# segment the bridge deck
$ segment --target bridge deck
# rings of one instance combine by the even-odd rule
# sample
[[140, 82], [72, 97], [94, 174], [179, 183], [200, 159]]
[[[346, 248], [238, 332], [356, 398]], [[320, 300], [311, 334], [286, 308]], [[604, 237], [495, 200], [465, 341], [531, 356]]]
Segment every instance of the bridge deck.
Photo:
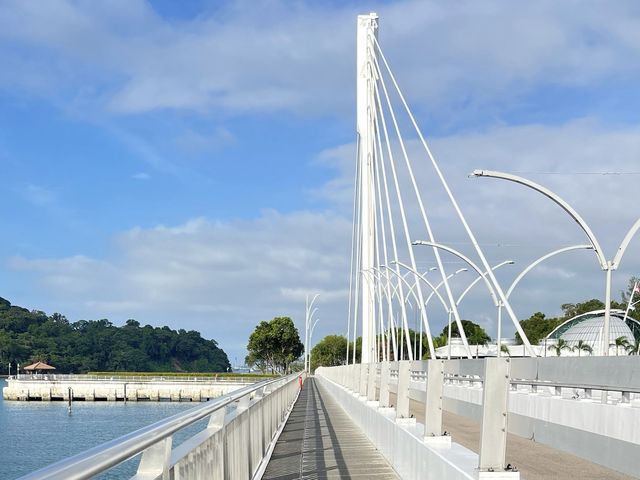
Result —
[[309, 379], [305, 384], [286, 425], [277, 443], [263, 478], [270, 480], [353, 478], [384, 480], [399, 478], [379, 451], [375, 448], [335, 401], [313, 379]]

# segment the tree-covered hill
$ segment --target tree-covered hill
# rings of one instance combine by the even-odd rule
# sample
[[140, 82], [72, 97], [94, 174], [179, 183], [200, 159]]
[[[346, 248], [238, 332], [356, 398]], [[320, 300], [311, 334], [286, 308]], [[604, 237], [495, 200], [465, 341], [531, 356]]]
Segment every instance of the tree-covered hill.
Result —
[[124, 326], [117, 327], [107, 320], [80, 320], [72, 324], [61, 314], [55, 313], [50, 316], [41, 311], [31, 311], [14, 305], [0, 297], [0, 370], [4, 372], [10, 361], [14, 369], [18, 362], [23, 366], [33, 361], [42, 361], [54, 365], [59, 373], [82, 373], [90, 371], [152, 371], [225, 372], [230, 366], [226, 353], [218, 347], [216, 340], [205, 340], [197, 331], [173, 330], [168, 327], [141, 326], [136, 320], [128, 320]]

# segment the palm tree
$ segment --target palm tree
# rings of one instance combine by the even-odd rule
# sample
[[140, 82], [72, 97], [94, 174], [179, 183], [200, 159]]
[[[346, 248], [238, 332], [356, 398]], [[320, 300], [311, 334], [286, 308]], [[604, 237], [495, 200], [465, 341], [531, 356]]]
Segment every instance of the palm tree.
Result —
[[615, 339], [616, 355], [617, 357], [618, 353], [619, 347], [623, 347], [626, 350], [629, 345], [630, 345], [628, 339], [624, 336], [620, 336]]
[[581, 351], [585, 351], [590, 354], [594, 353], [592, 348], [589, 344], [582, 340], [579, 340], [572, 350], [574, 351], [578, 350], [578, 355], [581, 356]]
[[635, 338], [635, 339], [634, 343], [629, 343], [629, 345], [625, 348], [627, 352], [631, 355], [640, 355], [640, 338]]
[[550, 345], [549, 344], [548, 349], [554, 350], [557, 356], [561, 355], [562, 350], [569, 350], [571, 349], [566, 340], [559, 338], [556, 344]]

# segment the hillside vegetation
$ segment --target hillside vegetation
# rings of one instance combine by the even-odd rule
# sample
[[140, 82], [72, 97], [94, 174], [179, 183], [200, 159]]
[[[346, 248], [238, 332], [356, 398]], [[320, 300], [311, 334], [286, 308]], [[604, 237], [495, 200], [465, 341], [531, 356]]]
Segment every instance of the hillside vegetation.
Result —
[[141, 326], [136, 320], [129, 319], [123, 327], [114, 326], [109, 320], [80, 320], [71, 324], [62, 314], [56, 313], [49, 316], [41, 311], [33, 311], [14, 305], [0, 296], [0, 368], [6, 369], [10, 361], [14, 369], [19, 362], [22, 366], [34, 361], [43, 361], [56, 367], [58, 373], [85, 373], [89, 371], [184, 372], [226, 372], [230, 366], [226, 353], [219, 348], [216, 341], [203, 339], [198, 331], [173, 330], [168, 327]]

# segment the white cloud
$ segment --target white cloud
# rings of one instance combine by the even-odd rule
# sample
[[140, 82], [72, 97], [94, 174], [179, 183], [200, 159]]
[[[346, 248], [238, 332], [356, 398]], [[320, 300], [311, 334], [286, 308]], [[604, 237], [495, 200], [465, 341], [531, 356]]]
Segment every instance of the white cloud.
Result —
[[[210, 14], [206, 12], [192, 20], [176, 22], [159, 17], [146, 2], [137, 1], [78, 4], [62, 0], [35, 6], [27, 2], [5, 3], [0, 10], [0, 38], [5, 46], [0, 52], [5, 63], [12, 65], [2, 83], [62, 93], [65, 86], [93, 79], [94, 91], [83, 89], [76, 101], [94, 101], [115, 112], [134, 113], [166, 108], [203, 112], [292, 111], [305, 116], [350, 111], [353, 97], [353, 65], [355, 46], [355, 16], [363, 8], [283, 2], [232, 2]], [[457, 113], [488, 107], [495, 110], [508, 109], [519, 96], [546, 85], [599, 86], [604, 80], [639, 74], [639, 63], [627, 61], [640, 53], [640, 36], [637, 29], [638, 13], [632, 0], [586, 7], [580, 2], [473, 2], [468, 0], [454, 4], [406, 0], [379, 6], [381, 44], [413, 103], [429, 104], [432, 111]], [[22, 48], [40, 54], [41, 62], [23, 61]], [[48, 78], [45, 86], [37, 78]]]
[[[297, 212], [289, 214], [267, 211], [255, 219], [222, 222], [197, 217], [180, 225], [133, 229], [116, 236], [112, 255], [102, 260], [80, 256], [58, 259], [15, 258], [10, 266], [17, 271], [32, 272], [40, 282], [42, 289], [56, 299], [55, 309], [75, 315], [121, 319], [135, 317], [142, 321], [167, 322], [175, 328], [195, 328], [216, 339], [233, 354], [240, 355], [247, 337], [257, 321], [281, 314], [292, 315], [300, 327], [305, 294], [320, 292], [318, 335], [345, 331], [351, 227], [348, 214]], [[505, 288], [526, 264], [555, 247], [586, 241], [579, 230], [560, 209], [538, 194], [495, 180], [466, 179], [466, 174], [478, 166], [510, 171], [536, 170], [573, 171], [627, 170], [640, 152], [640, 129], [605, 130], [594, 121], [576, 121], [559, 127], [528, 126], [495, 128], [482, 133], [463, 134], [433, 140], [432, 146], [467, 216], [492, 264], [512, 257], [518, 264], [501, 269], [498, 275]], [[629, 208], [635, 193], [636, 176], [539, 175], [535, 178], [562, 195], [584, 214], [611, 257], [638, 212]], [[522, 319], [538, 310], [557, 315], [561, 303], [602, 296], [605, 281], [591, 252], [573, 252], [535, 269], [516, 289], [512, 304]], [[438, 240], [452, 244], [472, 257], [473, 252], [443, 194], [434, 184], [424, 161], [419, 159], [417, 143], [411, 142], [410, 149], [419, 167], [417, 171]], [[324, 192], [341, 206], [350, 188], [352, 149], [346, 145], [320, 157], [329, 158], [345, 178], [332, 179]], [[495, 313], [487, 294], [480, 286], [470, 293], [461, 310], [463, 317], [481, 320], [491, 327]], [[628, 252], [621, 269], [614, 277], [614, 294], [626, 286], [627, 277], [640, 269], [640, 239], [636, 240]], [[427, 236], [414, 208], [409, 207], [411, 235], [418, 238]], [[447, 317], [437, 305], [433, 312], [434, 331], [440, 331]], [[417, 250], [419, 263], [425, 268], [434, 264], [427, 250]], [[446, 267], [453, 270], [462, 266], [445, 254]], [[454, 286], [460, 292], [472, 276], [468, 275]]]
[[223, 347], [237, 354], [257, 322], [278, 315], [291, 315], [300, 323], [304, 306], [304, 293], [319, 293], [326, 331], [342, 331], [347, 298], [345, 287], [350, 227], [347, 221], [329, 213], [294, 213], [287, 216], [268, 210], [254, 220], [223, 223], [196, 219], [174, 227], [138, 228], [119, 235], [115, 240], [115, 252], [111, 258], [100, 260], [80, 256], [58, 259], [30, 259], [19, 257], [11, 260], [10, 268], [35, 275], [42, 291], [56, 298], [55, 308], [69, 314], [70, 318], [107, 317], [118, 320], [134, 317], [141, 321], [159, 323], [170, 321], [173, 328], [196, 328], [219, 341]]
[[144, 172], [139, 172], [137, 173], [132, 175], [132, 179], [145, 181], [150, 179], [150, 175], [148, 173]]

